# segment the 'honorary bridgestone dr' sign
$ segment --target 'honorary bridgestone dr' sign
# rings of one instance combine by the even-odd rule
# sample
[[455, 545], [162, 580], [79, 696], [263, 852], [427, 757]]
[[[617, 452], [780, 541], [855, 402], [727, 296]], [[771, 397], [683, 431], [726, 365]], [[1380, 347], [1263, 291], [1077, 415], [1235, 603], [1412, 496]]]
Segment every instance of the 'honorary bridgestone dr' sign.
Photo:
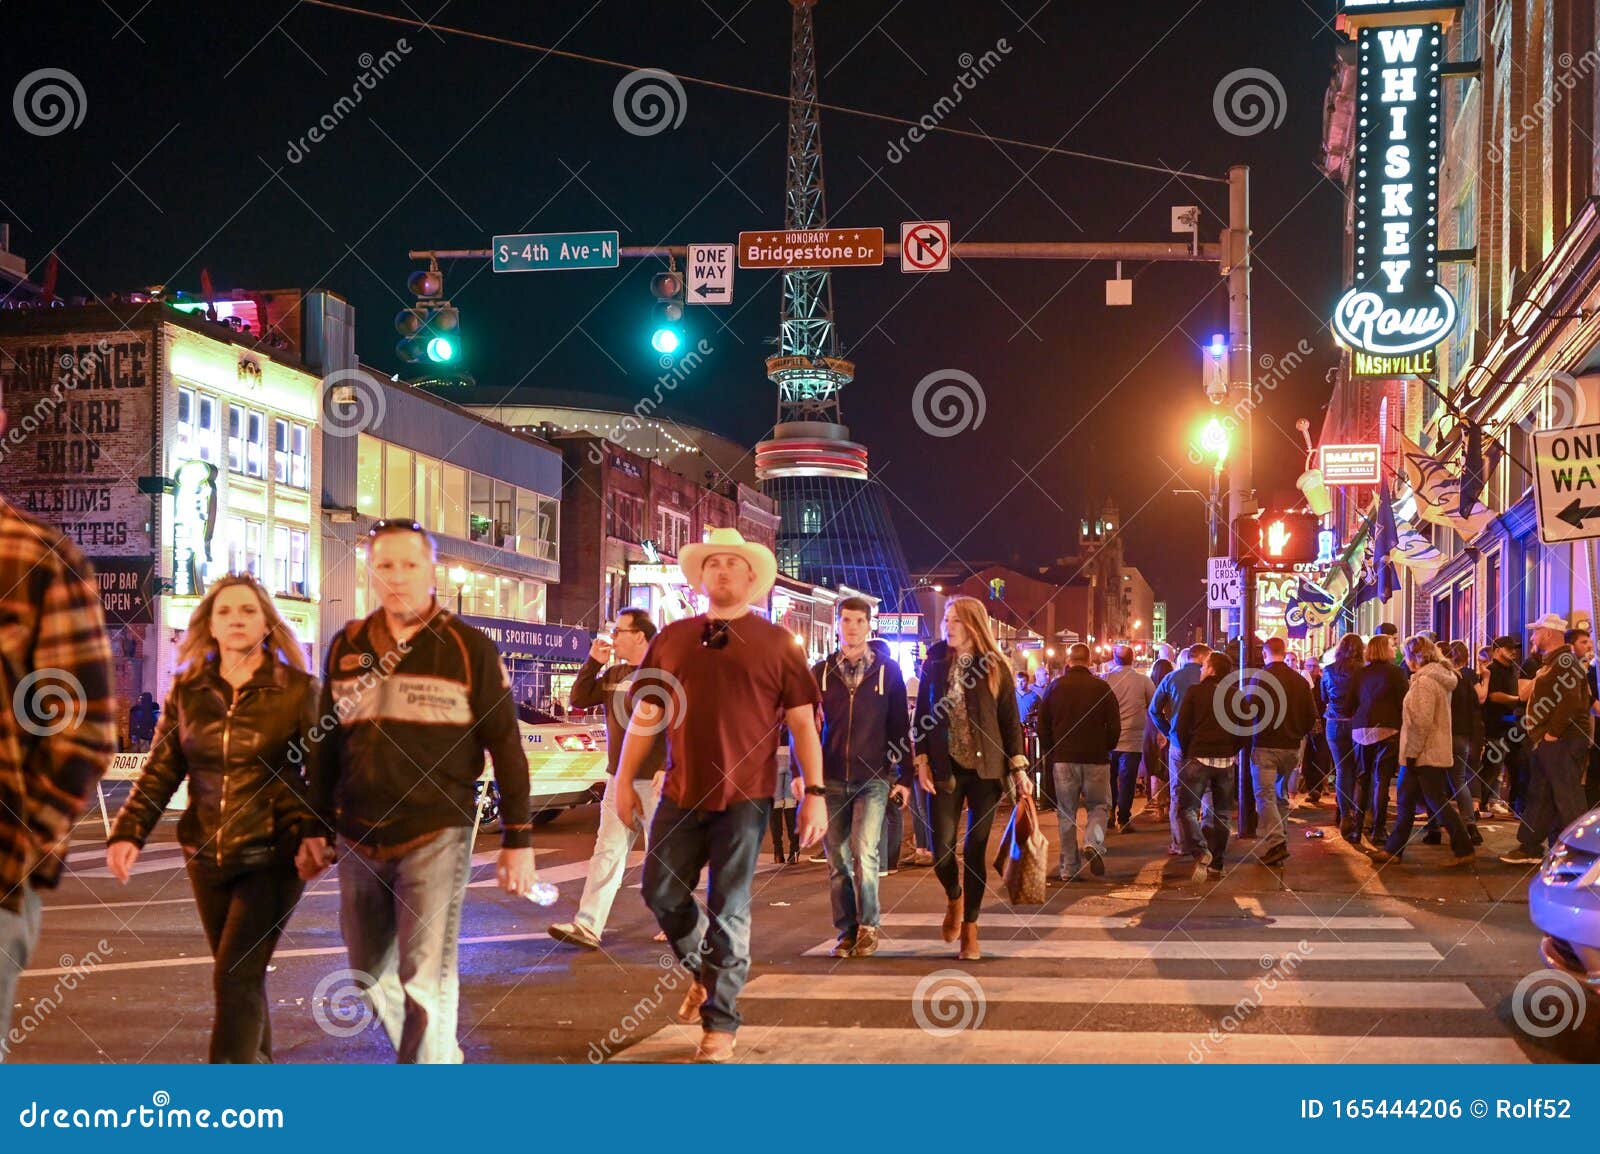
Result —
[[839, 229], [740, 232], [738, 243], [738, 268], [809, 268], [863, 266], [881, 266], [884, 261], [884, 234], [882, 228], [843, 228]]
[[1600, 538], [1600, 424], [1568, 429], [1540, 431], [1533, 434], [1536, 479], [1535, 490], [1540, 540], [1547, 544]]

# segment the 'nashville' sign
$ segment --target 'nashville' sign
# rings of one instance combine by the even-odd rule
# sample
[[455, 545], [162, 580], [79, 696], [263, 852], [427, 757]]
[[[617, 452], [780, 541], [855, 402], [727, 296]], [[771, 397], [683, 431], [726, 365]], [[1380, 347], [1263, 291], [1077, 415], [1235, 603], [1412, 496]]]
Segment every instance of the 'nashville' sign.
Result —
[[[1342, 344], [1370, 358], [1400, 358], [1434, 348], [1448, 335], [1457, 320], [1456, 302], [1437, 280], [1439, 170], [1442, 111], [1440, 70], [1444, 51], [1444, 28], [1438, 23], [1370, 25], [1363, 21], [1359, 30], [1354, 283], [1337, 304], [1332, 324]], [[1345, 2], [1346, 19], [1371, 11], [1407, 11], [1411, 6]]]

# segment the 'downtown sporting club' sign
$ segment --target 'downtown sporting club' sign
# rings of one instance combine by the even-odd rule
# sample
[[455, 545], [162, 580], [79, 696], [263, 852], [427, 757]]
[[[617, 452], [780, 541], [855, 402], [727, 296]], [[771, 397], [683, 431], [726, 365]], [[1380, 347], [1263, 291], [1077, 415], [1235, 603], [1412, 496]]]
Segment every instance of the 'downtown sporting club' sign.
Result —
[[1449, 334], [1457, 318], [1456, 302], [1438, 282], [1438, 194], [1443, 112], [1441, 90], [1446, 26], [1458, 4], [1385, 4], [1346, 0], [1343, 13], [1347, 26], [1358, 35], [1358, 93], [1356, 153], [1354, 283], [1337, 304], [1332, 324], [1339, 341], [1351, 349], [1357, 374], [1382, 375], [1427, 371], [1432, 351]]

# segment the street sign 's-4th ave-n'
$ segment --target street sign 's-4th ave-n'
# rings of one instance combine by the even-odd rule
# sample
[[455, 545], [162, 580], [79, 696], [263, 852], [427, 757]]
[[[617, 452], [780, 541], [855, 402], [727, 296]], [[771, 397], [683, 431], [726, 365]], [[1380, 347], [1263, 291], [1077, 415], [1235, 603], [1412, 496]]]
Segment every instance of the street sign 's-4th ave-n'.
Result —
[[1546, 544], [1600, 538], [1600, 425], [1588, 425], [1569, 429], [1536, 431], [1533, 435], [1536, 504], [1540, 540]]
[[553, 271], [620, 267], [619, 233], [615, 231], [594, 232], [497, 235], [492, 240], [492, 266], [495, 273], [526, 271]]

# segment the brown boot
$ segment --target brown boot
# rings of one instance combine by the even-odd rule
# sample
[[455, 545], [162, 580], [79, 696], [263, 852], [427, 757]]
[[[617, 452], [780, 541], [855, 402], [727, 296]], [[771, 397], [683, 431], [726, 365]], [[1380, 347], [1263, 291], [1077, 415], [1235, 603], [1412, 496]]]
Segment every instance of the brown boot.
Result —
[[960, 945], [957, 959], [973, 961], [982, 959], [978, 937], [978, 924], [974, 922], [963, 922], [960, 927]]
[[943, 941], [953, 942], [957, 939], [962, 920], [962, 899], [958, 897], [947, 901], [947, 907], [942, 926]]

